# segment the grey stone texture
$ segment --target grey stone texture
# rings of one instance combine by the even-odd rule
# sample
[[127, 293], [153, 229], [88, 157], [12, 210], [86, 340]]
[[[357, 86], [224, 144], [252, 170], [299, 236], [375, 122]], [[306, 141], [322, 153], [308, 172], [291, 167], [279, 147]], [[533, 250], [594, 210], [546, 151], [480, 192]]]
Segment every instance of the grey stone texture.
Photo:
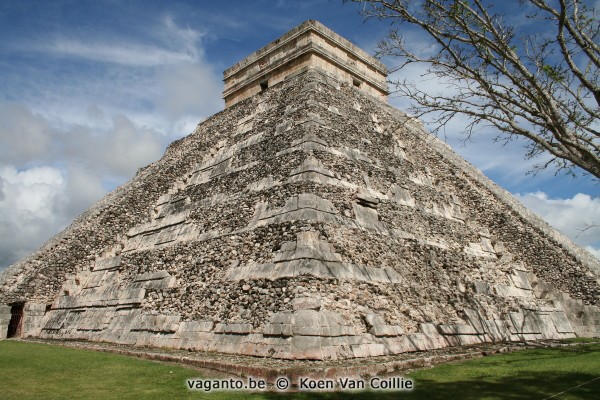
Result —
[[0, 305], [0, 339], [6, 339], [8, 331], [9, 324], [11, 316], [11, 307], [6, 305]]
[[600, 335], [599, 261], [561, 236], [405, 114], [351, 84], [341, 82], [327, 69], [311, 67], [292, 70], [281, 82], [235, 104], [201, 123], [192, 134], [171, 144], [162, 159], [140, 170], [133, 179], [108, 195], [38, 250], [0, 275], [0, 327], [5, 334], [11, 303], [25, 302], [24, 335], [177, 348], [290, 359], [339, 359], [374, 356], [487, 342], [534, 340]]

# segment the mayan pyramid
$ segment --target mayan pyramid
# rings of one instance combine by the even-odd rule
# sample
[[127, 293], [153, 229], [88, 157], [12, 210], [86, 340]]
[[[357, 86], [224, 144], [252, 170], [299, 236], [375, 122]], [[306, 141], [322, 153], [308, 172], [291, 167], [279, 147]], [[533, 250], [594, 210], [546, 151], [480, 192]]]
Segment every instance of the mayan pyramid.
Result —
[[0, 277], [0, 334], [10, 336], [88, 340], [291, 359], [343, 359], [375, 356], [485, 342], [534, 340], [600, 335], [600, 262], [548, 226], [410, 117], [387, 104], [386, 68], [380, 62], [316, 21], [305, 22], [224, 72], [226, 109], [202, 122], [192, 134], [171, 144], [161, 160], [139, 170], [134, 178], [105, 197], [37, 251], [6, 270]]

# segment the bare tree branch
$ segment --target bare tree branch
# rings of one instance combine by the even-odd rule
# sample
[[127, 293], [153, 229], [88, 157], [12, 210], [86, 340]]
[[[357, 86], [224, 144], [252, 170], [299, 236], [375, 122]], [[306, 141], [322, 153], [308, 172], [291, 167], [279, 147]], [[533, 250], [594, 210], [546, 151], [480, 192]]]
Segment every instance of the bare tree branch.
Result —
[[584, 227], [577, 230], [580, 232], [574, 237], [578, 237], [582, 234], [591, 229], [596, 229], [600, 228], [600, 224], [593, 222], [591, 223], [586, 223]]
[[[493, 13], [492, 0], [345, 0], [364, 4], [363, 13], [366, 17], [388, 21], [392, 24], [388, 36], [380, 43], [377, 56], [399, 58], [399, 65], [392, 71], [401, 71], [414, 63], [426, 65], [425, 77], [443, 78], [454, 90], [447, 95], [428, 92], [405, 80], [395, 82], [398, 93], [412, 99], [415, 104], [410, 111], [418, 116], [434, 114], [437, 125], [436, 132], [457, 115], [466, 115], [471, 120], [467, 128], [467, 138], [481, 125], [491, 125], [504, 134], [507, 141], [518, 135], [528, 140], [526, 157], [530, 158], [545, 154], [551, 154], [551, 161], [538, 167], [545, 168], [551, 165], [574, 175], [577, 166], [600, 179], [600, 35], [600, 23], [595, 10], [588, 8], [579, 0], [520, 0], [520, 7], [528, 12], [531, 24], [526, 31], [506, 23], [504, 16]], [[430, 55], [410, 52], [406, 39], [397, 27], [402, 24], [418, 28], [431, 40]]]

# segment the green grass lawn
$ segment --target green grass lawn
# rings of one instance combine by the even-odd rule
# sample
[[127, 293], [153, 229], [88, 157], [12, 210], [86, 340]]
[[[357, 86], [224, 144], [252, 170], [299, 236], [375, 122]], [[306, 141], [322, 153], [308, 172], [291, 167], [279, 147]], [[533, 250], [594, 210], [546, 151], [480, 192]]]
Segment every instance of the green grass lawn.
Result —
[[[543, 399], [600, 377], [600, 344], [581, 344], [577, 346], [551, 349], [534, 349], [476, 359], [458, 364], [447, 364], [430, 369], [413, 372], [407, 375], [415, 381], [416, 389], [411, 392], [385, 392], [377, 391], [353, 393], [288, 393], [256, 392], [252, 393], [232, 392], [204, 393], [200, 391], [188, 391], [185, 379], [196, 378], [202, 373], [192, 369], [106, 353], [81, 350], [43, 344], [10, 341], [0, 341], [0, 399], [166, 399], [170, 398], [221, 399], [273, 399], [278, 398], [301, 399], [330, 399], [361, 398], [384, 399]], [[600, 378], [552, 399], [600, 399]]]

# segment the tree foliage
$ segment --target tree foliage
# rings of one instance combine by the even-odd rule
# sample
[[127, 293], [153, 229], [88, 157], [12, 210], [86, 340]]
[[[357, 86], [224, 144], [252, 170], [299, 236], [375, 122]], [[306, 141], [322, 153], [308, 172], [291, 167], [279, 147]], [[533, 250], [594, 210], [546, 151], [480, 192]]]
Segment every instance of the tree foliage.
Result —
[[[412, 112], [420, 116], [433, 112], [438, 130], [459, 113], [471, 119], [466, 131], [469, 137], [480, 125], [491, 125], [501, 132], [499, 139], [508, 141], [517, 137], [526, 137], [528, 159], [548, 152], [550, 160], [536, 167], [543, 168], [553, 165], [558, 169], [574, 174], [577, 166], [600, 179], [600, 90], [598, 77], [600, 68], [600, 25], [597, 13], [577, 0], [522, 0], [512, 6], [511, 15], [496, 14], [491, 0], [351, 0], [364, 4], [363, 13], [367, 17], [390, 21], [390, 32], [379, 45], [378, 56], [393, 56], [400, 60], [397, 71], [415, 63], [425, 64], [424, 75], [442, 79], [453, 87], [445, 93], [431, 93], [406, 80], [395, 81], [398, 92], [413, 100]], [[411, 51], [411, 44], [402, 33], [407, 25], [426, 33], [432, 44], [427, 52]]]

